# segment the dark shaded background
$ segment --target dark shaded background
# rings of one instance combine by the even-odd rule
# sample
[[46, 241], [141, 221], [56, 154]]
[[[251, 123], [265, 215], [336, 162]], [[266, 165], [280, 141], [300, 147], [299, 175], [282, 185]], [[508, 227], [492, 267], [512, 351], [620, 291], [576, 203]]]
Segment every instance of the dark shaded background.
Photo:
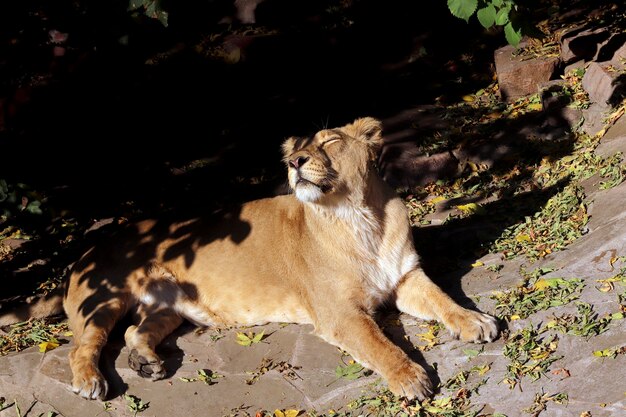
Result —
[[[233, 13], [231, 1], [171, 2], [168, 28], [163, 27], [158, 21], [126, 13], [127, 2], [63, 1], [56, 2], [24, 1], [0, 13], [2, 122], [1, 128], [2, 178], [26, 183], [39, 190], [64, 189], [63, 193], [53, 193], [65, 209], [88, 210], [93, 217], [102, 216], [128, 199], [146, 211], [176, 206], [188, 207], [243, 193], [234, 200], [267, 194], [283, 180], [278, 144], [287, 136], [307, 134], [325, 126], [333, 127], [366, 115], [383, 118], [441, 95], [452, 100], [489, 80], [493, 47], [504, 42], [502, 34], [487, 35], [476, 22], [468, 24], [451, 16], [444, 1], [354, 1], [342, 8], [337, 2], [268, 0], [257, 8], [257, 33], [244, 38], [243, 59], [234, 65], [206, 55], [210, 37], [228, 31], [229, 26], [217, 22]], [[48, 31], [53, 29], [69, 34], [64, 57], [54, 57]], [[211, 164], [188, 175], [173, 175], [173, 169], [200, 158], [211, 158]], [[265, 176], [267, 188], [257, 192], [232, 179]], [[423, 46], [427, 55], [409, 62]], [[460, 61], [461, 54], [472, 55], [472, 62]], [[469, 74], [483, 74], [482, 80]]]

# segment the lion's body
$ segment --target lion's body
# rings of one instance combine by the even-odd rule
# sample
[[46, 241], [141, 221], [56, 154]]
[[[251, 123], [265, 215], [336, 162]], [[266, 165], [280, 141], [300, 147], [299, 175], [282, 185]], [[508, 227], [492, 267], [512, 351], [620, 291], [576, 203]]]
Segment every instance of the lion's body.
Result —
[[383, 302], [395, 303], [401, 311], [425, 318], [442, 320], [451, 331], [470, 341], [492, 340], [498, 333], [492, 318], [460, 307], [427, 278], [420, 269], [404, 204], [377, 175], [371, 162], [380, 143], [380, 123], [368, 117], [342, 128], [322, 131], [310, 139], [290, 139], [282, 146], [289, 169], [290, 184], [296, 194], [249, 202], [235, 212], [178, 223], [146, 221], [128, 227], [122, 236], [90, 251], [76, 264], [70, 279], [64, 306], [76, 339], [76, 347], [71, 355], [74, 391], [87, 398], [105, 397], [107, 388], [97, 364], [101, 348], [114, 324], [129, 311], [135, 316], [135, 324], [125, 332], [131, 367], [143, 375], [156, 380], [165, 376], [161, 361], [154, 351], [155, 346], [185, 319], [208, 326], [261, 324], [275, 321], [313, 324], [318, 335], [352, 354], [358, 361], [383, 375], [394, 393], [422, 399], [432, 391], [424, 370], [384, 336], [370, 316]]

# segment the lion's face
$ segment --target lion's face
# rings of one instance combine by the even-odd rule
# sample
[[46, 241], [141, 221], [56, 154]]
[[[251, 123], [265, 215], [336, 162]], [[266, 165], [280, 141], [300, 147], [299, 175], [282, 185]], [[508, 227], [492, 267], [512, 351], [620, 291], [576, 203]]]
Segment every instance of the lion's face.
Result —
[[288, 168], [289, 183], [297, 198], [302, 202], [323, 203], [325, 199], [344, 196], [348, 191], [357, 190], [362, 190], [366, 180], [366, 176], [377, 154], [382, 142], [380, 121], [372, 118], [362, 118], [341, 128], [321, 130], [311, 137], [307, 138], [300, 138], [292, 137], [286, 140], [283, 145], [284, 160]]

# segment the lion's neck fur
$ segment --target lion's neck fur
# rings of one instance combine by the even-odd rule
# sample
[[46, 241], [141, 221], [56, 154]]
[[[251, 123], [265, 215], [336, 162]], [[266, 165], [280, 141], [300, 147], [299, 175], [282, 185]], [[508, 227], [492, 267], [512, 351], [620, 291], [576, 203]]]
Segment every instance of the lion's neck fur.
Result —
[[[396, 198], [378, 176], [374, 173], [366, 184], [359, 188], [351, 189], [350, 193], [342, 196], [334, 201], [326, 201], [325, 204], [304, 203], [315, 222], [318, 230], [333, 230], [333, 239], [347, 239], [342, 244], [345, 249], [345, 254], [352, 257], [358, 264], [365, 287], [370, 296], [375, 300], [375, 304], [379, 304], [386, 299], [401, 277], [395, 271], [399, 268], [398, 263], [402, 262], [399, 248], [391, 247], [385, 240], [387, 221], [386, 205], [391, 198]], [[406, 213], [396, 213], [401, 219]], [[343, 233], [336, 233], [339, 229]]]

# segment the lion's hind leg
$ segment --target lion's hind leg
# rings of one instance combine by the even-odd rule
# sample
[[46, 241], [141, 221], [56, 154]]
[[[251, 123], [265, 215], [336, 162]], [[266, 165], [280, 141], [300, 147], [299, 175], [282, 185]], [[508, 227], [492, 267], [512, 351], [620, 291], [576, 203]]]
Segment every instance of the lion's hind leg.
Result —
[[154, 380], [158, 380], [164, 378], [166, 374], [166, 370], [163, 365], [163, 362], [155, 352], [155, 348], [162, 340], [179, 326], [184, 319], [168, 306], [150, 306], [142, 304], [138, 307], [137, 314], [140, 324], [131, 326], [126, 330], [125, 337], [126, 344], [129, 350], [129, 366], [139, 374], [140, 376]]

